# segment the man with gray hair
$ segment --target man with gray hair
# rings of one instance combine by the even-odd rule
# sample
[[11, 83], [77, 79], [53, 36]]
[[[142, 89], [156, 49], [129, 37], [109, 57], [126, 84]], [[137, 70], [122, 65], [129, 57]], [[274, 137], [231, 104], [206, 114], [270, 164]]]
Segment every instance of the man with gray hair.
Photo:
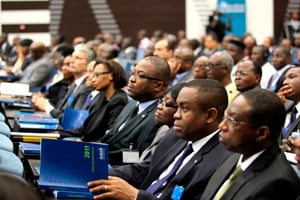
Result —
[[64, 97], [58, 102], [55, 108], [48, 103], [47, 103], [45, 98], [33, 99], [33, 102], [36, 107], [49, 113], [56, 118], [61, 118], [63, 114], [64, 107], [69, 107], [77, 109], [81, 109], [91, 89], [86, 86], [86, 80], [87, 66], [92, 60], [96, 58], [96, 55], [93, 49], [84, 44], [80, 44], [76, 46], [74, 51], [72, 55], [70, 66], [70, 70], [73, 75], [75, 80], [73, 84], [69, 87], [68, 91]]
[[214, 79], [220, 81], [227, 91], [228, 99], [229, 104], [231, 101], [237, 93], [236, 87], [235, 86], [231, 79], [231, 71], [234, 64], [233, 60], [229, 53], [225, 51], [218, 51], [213, 54], [209, 59], [208, 63], [206, 66], [207, 74], [207, 78], [210, 79]]

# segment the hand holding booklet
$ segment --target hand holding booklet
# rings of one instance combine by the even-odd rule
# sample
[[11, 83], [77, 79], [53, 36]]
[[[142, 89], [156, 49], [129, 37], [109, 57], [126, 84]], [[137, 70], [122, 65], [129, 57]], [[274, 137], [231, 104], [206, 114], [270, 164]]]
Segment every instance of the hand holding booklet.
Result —
[[92, 196], [87, 185], [87, 182], [98, 179], [108, 179], [108, 144], [61, 140], [57, 140], [41, 139], [41, 157], [40, 166], [39, 189], [55, 190], [59, 193], [71, 194], [74, 196], [85, 198], [91, 198]]

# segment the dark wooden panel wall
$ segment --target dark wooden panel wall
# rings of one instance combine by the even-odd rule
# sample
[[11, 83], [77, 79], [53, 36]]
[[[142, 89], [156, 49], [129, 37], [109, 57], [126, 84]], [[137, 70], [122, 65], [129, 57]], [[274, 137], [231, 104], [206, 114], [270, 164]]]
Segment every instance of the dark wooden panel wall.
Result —
[[[151, 33], [156, 29], [160, 29], [175, 34], [180, 29], [185, 29], [185, 1], [181, 0], [138, 0], [132, 0], [128, 1], [122, 0], [107, 0], [108, 3], [123, 35], [128, 36], [135, 37], [138, 30], [142, 28], [146, 29]], [[74, 37], [80, 35], [84, 36], [88, 39], [92, 38], [101, 31], [98, 27], [87, 0], [65, 0], [65, 3], [60, 28], [60, 32], [66, 35], [68, 42]]]

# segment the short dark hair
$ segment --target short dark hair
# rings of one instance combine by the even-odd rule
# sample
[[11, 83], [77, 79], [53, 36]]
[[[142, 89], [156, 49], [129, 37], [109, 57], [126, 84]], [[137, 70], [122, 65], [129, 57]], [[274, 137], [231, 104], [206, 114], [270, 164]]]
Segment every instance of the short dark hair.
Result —
[[211, 79], [196, 79], [198, 80], [193, 80], [189, 82], [184, 86], [194, 88], [198, 90], [198, 94], [201, 94], [201, 96], [199, 95], [198, 101], [202, 108], [207, 109], [211, 108], [213, 107], [217, 109], [218, 113], [218, 121], [220, 121], [223, 119], [224, 113], [228, 105], [228, 98], [227, 93], [224, 87], [219, 81]]
[[250, 108], [250, 114], [251, 118], [250, 121], [256, 126], [265, 126], [269, 127], [270, 133], [270, 138], [274, 143], [278, 143], [278, 139], [285, 121], [285, 108], [279, 97], [274, 92], [264, 89], [257, 89], [253, 90], [249, 90], [244, 92], [240, 94], [245, 98]]
[[56, 51], [61, 53], [61, 55], [65, 57], [69, 55], [73, 55], [72, 54], [74, 50], [73, 46], [66, 44], [59, 44], [56, 49]]
[[156, 56], [147, 56], [149, 57], [145, 57], [144, 60], [149, 61], [153, 66], [154, 64], [155, 68], [154, 75], [160, 80], [164, 82], [165, 86], [167, 86], [168, 85], [170, 81], [171, 75], [170, 67], [166, 60]]
[[234, 45], [238, 47], [240, 50], [244, 51], [245, 47], [245, 44], [241, 41], [240, 41], [237, 39], [231, 39], [230, 38], [229, 43]]
[[172, 98], [172, 99], [176, 101], [180, 91], [186, 84], [187, 83], [178, 83], [168, 89], [166, 93], [166, 94], [169, 93], [170, 93], [170, 94]]
[[31, 39], [24, 39], [20, 41], [19, 44], [20, 46], [24, 47], [28, 47], [32, 44], [33, 40]]

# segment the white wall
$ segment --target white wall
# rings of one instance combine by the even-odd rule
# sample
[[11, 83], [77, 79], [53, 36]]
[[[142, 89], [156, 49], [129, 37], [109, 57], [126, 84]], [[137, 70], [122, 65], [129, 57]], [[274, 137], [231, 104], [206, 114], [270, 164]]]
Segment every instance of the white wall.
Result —
[[[246, 0], [246, 32], [252, 33], [257, 40], [258, 44], [261, 44], [264, 38], [268, 36], [274, 36], [274, 28], [273, 23], [274, 25], [273, 12], [273, 0], [267, 0], [259, 1], [259, 5], [255, 0]], [[196, 38], [198, 39], [205, 34], [205, 25], [198, 24], [200, 20], [196, 10], [195, 2], [206, 2], [210, 10], [216, 9], [217, 5], [217, 0], [186, 0], [186, 33], [188, 38]]]
[[273, 16], [274, 8], [273, 0], [267, 0], [259, 1], [258, 5], [257, 1], [251, 0], [246, 0], [246, 22], [247, 20], [246, 28], [247, 32], [251, 32], [256, 39], [258, 44], [262, 44], [264, 38], [268, 36], [270, 36], [274, 37], [274, 20]]

